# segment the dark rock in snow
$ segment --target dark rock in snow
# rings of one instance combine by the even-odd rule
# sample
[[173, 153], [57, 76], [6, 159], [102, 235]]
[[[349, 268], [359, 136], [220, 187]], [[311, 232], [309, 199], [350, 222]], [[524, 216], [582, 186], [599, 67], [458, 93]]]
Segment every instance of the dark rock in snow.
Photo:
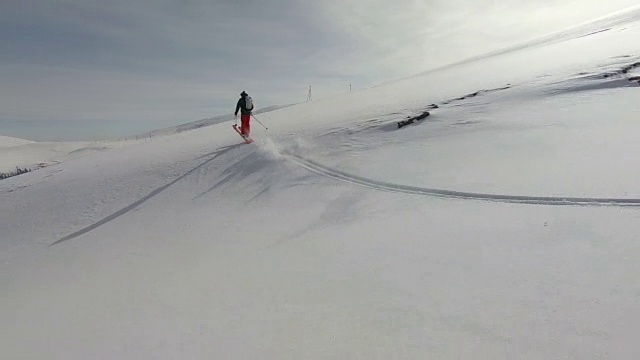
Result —
[[398, 128], [414, 123], [415, 121], [419, 121], [429, 116], [431, 114], [427, 111], [424, 111], [424, 112], [416, 116], [410, 117], [405, 120], [398, 122], [397, 123]]

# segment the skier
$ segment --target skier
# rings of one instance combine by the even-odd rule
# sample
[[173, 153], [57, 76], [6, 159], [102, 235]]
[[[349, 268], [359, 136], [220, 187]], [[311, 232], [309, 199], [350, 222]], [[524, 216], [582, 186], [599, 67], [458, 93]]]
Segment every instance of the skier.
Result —
[[240, 131], [243, 136], [250, 136], [250, 124], [251, 112], [253, 109], [253, 103], [251, 98], [244, 90], [240, 95], [241, 97], [238, 101], [236, 106], [235, 113], [236, 118], [239, 110], [241, 111], [241, 124]]

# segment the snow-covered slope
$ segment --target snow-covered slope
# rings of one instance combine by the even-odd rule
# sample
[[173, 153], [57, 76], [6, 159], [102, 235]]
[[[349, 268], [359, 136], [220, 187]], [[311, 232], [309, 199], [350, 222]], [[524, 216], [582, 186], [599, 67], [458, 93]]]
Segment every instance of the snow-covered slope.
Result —
[[5, 136], [0, 135], [0, 148], [4, 148], [22, 145], [32, 143], [34, 142], [28, 140], [17, 138]]
[[[129, 146], [136, 143], [156, 141], [158, 137], [169, 136], [179, 133], [234, 120], [234, 115], [224, 115], [211, 118], [204, 119], [184, 124], [161, 129], [116, 140], [84, 141], [52, 142], [36, 142], [28, 140], [4, 136], [0, 136], [0, 172], [11, 171], [17, 167], [33, 169], [43, 167], [62, 162], [67, 159], [97, 152], [107, 151], [116, 148]], [[255, 112], [256, 115], [288, 107], [292, 105], [280, 105], [260, 109]]]
[[[2, 333], [0, 347], [8, 358], [86, 359], [267, 358], [338, 358], [635, 359], [640, 357], [636, 336], [640, 331], [640, 199], [640, 141], [640, 85], [634, 77], [640, 75], [640, 24], [634, 12], [604, 31], [594, 24], [591, 35], [551, 41], [334, 98], [297, 105], [260, 115], [268, 131], [253, 123], [254, 144], [243, 144], [227, 122], [67, 159], [58, 164], [0, 182], [0, 273]], [[396, 122], [430, 108], [437, 105], [428, 118], [398, 129]]]
[[[202, 127], [209, 126], [231, 121], [237, 118], [231, 114], [229, 115], [223, 115], [191, 122], [184, 124], [145, 133], [137, 136], [139, 138], [163, 136], [198, 129]], [[253, 112], [255, 116], [268, 112], [288, 107], [293, 105], [277, 105], [264, 108], [260, 108]]]
[[151, 141], [151, 138], [142, 138], [138, 140], [133, 139], [124, 141], [82, 141], [60, 142], [34, 142], [26, 140], [24, 143], [17, 143], [12, 146], [0, 147], [0, 171], [8, 171], [19, 167], [23, 167], [33, 169], [44, 167], [59, 163], [70, 159], [117, 148], [129, 146], [140, 142]]

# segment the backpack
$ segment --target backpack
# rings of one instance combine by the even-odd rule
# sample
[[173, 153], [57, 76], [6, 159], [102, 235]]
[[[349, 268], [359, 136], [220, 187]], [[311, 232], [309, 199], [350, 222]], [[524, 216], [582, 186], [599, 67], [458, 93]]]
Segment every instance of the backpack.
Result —
[[250, 110], [254, 109], [253, 108], [253, 102], [251, 97], [247, 95], [245, 98], [245, 109]]

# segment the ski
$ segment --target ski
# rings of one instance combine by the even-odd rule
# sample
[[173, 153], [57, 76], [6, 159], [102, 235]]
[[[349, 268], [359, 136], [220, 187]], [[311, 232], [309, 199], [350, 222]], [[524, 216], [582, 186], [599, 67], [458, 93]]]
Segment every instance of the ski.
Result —
[[247, 144], [253, 142], [253, 138], [252, 140], [249, 136], [243, 135], [236, 124], [233, 124], [232, 126], [236, 132], [240, 135]]

